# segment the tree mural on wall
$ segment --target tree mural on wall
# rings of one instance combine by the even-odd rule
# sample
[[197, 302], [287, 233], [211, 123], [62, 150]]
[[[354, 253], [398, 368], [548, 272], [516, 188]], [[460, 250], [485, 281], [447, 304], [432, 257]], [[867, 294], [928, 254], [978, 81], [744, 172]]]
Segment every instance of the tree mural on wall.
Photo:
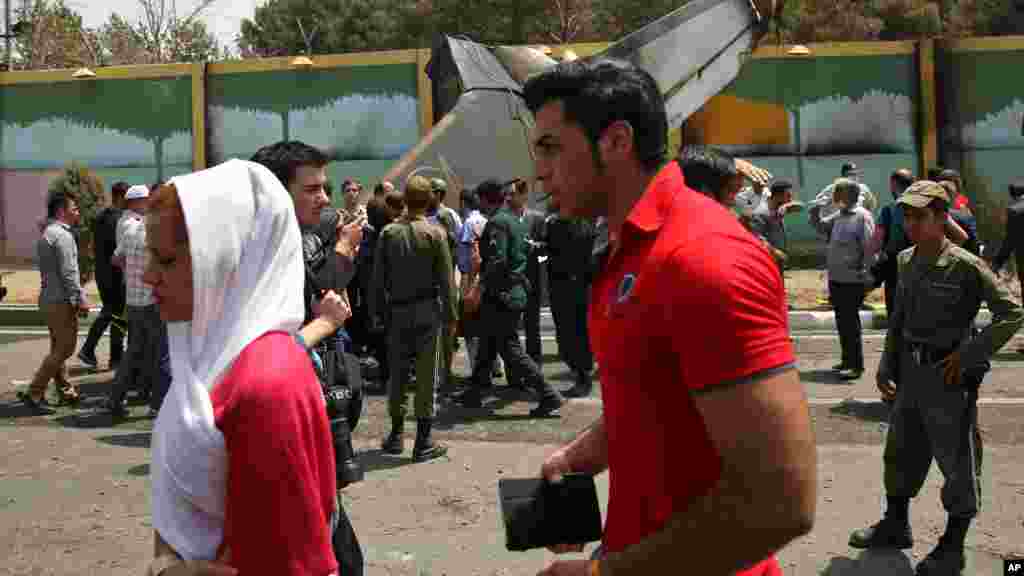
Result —
[[26, 127], [38, 122], [59, 119], [78, 126], [110, 130], [143, 139], [151, 143], [158, 180], [164, 178], [164, 142], [175, 135], [191, 132], [191, 77], [168, 79], [94, 80], [70, 82], [24, 84], [7, 86], [0, 89], [0, 104], [3, 108], [3, 122], [9, 125]]
[[[914, 152], [914, 134], [916, 119], [913, 115], [912, 101], [917, 98], [916, 85], [912, 82], [914, 67], [911, 55], [887, 57], [857, 57], [763, 58], [749, 63], [727, 92], [742, 99], [776, 104], [785, 108], [793, 120], [793, 145], [790, 153], [796, 156], [799, 180], [804, 180], [803, 157], [809, 154], [843, 155], [848, 154], [876, 154]], [[811, 138], [803, 141], [804, 130], [811, 130]], [[804, 126], [807, 122], [806, 114], [811, 114], [811, 127]]]
[[[281, 139], [288, 140], [298, 137], [293, 133], [291, 118], [293, 113], [322, 108], [347, 99], [380, 99], [382, 105], [359, 117], [350, 119], [356, 124], [356, 134], [350, 134], [348, 140], [354, 143], [350, 150], [336, 150], [338, 160], [359, 160], [372, 159], [372, 154], [365, 145], [374, 135], [375, 122], [388, 113], [386, 102], [388, 97], [399, 96], [415, 99], [415, 64], [396, 64], [373, 66], [354, 66], [334, 69], [288, 70], [259, 73], [244, 73], [221, 75], [210, 78], [208, 101], [211, 107], [276, 115], [282, 122]], [[226, 129], [226, 126], [210, 125], [210, 157], [213, 162], [222, 162], [225, 151], [216, 149], [218, 138], [216, 131]]]

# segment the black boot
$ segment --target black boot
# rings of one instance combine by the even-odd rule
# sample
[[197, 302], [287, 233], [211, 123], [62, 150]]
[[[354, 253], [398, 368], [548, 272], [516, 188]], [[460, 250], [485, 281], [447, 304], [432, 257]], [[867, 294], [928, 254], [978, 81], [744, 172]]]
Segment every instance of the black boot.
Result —
[[331, 420], [331, 429], [335, 454], [337, 487], [342, 489], [351, 484], [362, 481], [364, 477], [364, 471], [355, 457], [355, 452], [352, 445], [351, 434], [347, 418], [342, 417]]
[[404, 443], [403, 439], [404, 429], [404, 419], [393, 419], [391, 432], [383, 442], [381, 447], [383, 452], [393, 455], [401, 455], [404, 450]]
[[965, 567], [964, 545], [971, 518], [964, 518], [948, 517], [946, 530], [936, 546], [915, 569], [915, 576], [940, 576], [959, 575]]
[[422, 462], [438, 458], [447, 454], [447, 447], [434, 442], [431, 437], [432, 419], [426, 418], [421, 418], [417, 420], [417, 434], [414, 446], [413, 455], [414, 462]]
[[913, 547], [913, 539], [909, 521], [909, 499], [887, 497], [888, 505], [885, 515], [881, 521], [869, 527], [855, 531], [851, 536], [849, 542], [850, 546], [858, 549], [879, 548], [888, 548], [905, 549]]
[[591, 395], [593, 386], [593, 382], [589, 372], [584, 370], [579, 370], [575, 372], [576, 380], [574, 387], [566, 393], [566, 397], [571, 398], [585, 398]]

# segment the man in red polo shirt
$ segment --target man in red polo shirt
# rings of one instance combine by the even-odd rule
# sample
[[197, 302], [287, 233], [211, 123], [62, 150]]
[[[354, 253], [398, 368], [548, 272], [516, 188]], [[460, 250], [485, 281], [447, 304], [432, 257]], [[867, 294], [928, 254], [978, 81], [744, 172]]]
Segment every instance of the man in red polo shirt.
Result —
[[816, 450], [806, 401], [788, 334], [786, 304], [780, 273], [765, 248], [723, 207], [686, 187], [678, 163], [665, 164], [668, 128], [664, 101], [652, 76], [627, 62], [603, 60], [565, 62], [529, 80], [523, 94], [536, 120], [532, 142], [537, 175], [563, 216], [606, 217], [611, 241], [592, 286], [590, 316], [592, 345], [600, 364], [604, 415], [570, 444], [550, 455], [541, 473], [553, 481], [565, 473], [610, 473], [610, 494], [602, 550], [594, 560], [562, 560], [551, 563], [543, 575], [595, 575], [686, 573], [706, 575], [781, 575], [773, 553], [812, 529], [816, 500]]

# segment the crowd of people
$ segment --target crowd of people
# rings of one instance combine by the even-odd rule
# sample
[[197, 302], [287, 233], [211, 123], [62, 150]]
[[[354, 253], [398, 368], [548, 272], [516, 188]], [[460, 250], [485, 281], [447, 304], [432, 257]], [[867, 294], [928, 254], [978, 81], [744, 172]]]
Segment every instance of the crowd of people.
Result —
[[[486, 408], [496, 372], [533, 395], [532, 418], [555, 416], [566, 401], [542, 373], [539, 317], [545, 277], [562, 359], [575, 374], [571, 397], [590, 395], [595, 364], [600, 365], [603, 414], [578, 437], [545, 459], [539, 473], [553, 483], [572, 473], [612, 475], [603, 542], [590, 559], [555, 560], [541, 573], [547, 576], [623, 574], [686, 570], [702, 574], [779, 575], [775, 552], [814, 527], [817, 477], [815, 440], [790, 336], [782, 269], [787, 259], [784, 216], [794, 211], [794, 185], [719, 150], [687, 145], [669, 162], [665, 103], [652, 76], [630, 63], [602, 60], [565, 62], [528, 80], [522, 94], [536, 121], [531, 138], [536, 174], [507, 182], [487, 180], [472, 190], [450, 190], [446, 180], [413, 174], [398, 187], [383, 181], [368, 196], [354, 179], [343, 182], [337, 208], [329, 198], [328, 157], [315, 147], [289, 140], [261, 148], [250, 161], [235, 160], [152, 187], [115, 185], [113, 206], [97, 219], [97, 258], [104, 309], [78, 357], [94, 366], [96, 342], [108, 324], [117, 332], [125, 315], [128, 349], [112, 334], [111, 362], [119, 368], [106, 409], [121, 417], [129, 389], [148, 397], [155, 417], [152, 468], [154, 556], [148, 573], [166, 576], [217, 574], [360, 575], [361, 547], [336, 491], [364, 477], [351, 437], [361, 417], [363, 378], [372, 364], [386, 381], [391, 431], [381, 442], [384, 453], [403, 454], [409, 394], [415, 394], [413, 461], [430, 461], [449, 453], [431, 434], [442, 394], [467, 408]], [[960, 198], [960, 179], [917, 180], [905, 169], [891, 175], [894, 201], [874, 224], [874, 197], [848, 166], [808, 213], [828, 243], [828, 285], [843, 348], [841, 373], [850, 378], [864, 371], [858, 310], [876, 275], [891, 288], [889, 329], [877, 385], [894, 410], [885, 455], [886, 514], [882, 522], [850, 537], [856, 547], [905, 547], [911, 544], [908, 510], [934, 456], [947, 480], [942, 499], [950, 516], [945, 536], [918, 568], [918, 575], [941, 574], [963, 563], [963, 541], [977, 508], [981, 457], [973, 402], [988, 360], [1024, 322], [1024, 312], [967, 243], [977, 238]], [[43, 392], [52, 379], [66, 402], [78, 399], [62, 368], [76, 346], [78, 313], [85, 308], [72, 229], [79, 217], [75, 198], [58, 191], [48, 199], [48, 222], [38, 246], [52, 350], [20, 399], [36, 413], [49, 412]], [[452, 373], [453, 354], [460, 345], [466, 348], [471, 372], [460, 394]], [[760, 201], [738, 219], [734, 210], [745, 179], [753, 181]], [[534, 212], [527, 205], [532, 186], [549, 196], [550, 214]], [[982, 300], [994, 314], [992, 324], [977, 332], [973, 321]], [[552, 549], [560, 553], [583, 549], [569, 543]], [[444, 205], [458, 197], [460, 210]]]

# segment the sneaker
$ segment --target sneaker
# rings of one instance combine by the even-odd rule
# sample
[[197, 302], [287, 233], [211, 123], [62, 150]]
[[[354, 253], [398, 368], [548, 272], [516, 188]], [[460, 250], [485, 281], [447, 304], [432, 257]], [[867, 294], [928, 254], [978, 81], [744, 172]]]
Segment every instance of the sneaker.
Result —
[[83, 350], [78, 352], [77, 356], [81, 363], [89, 367], [94, 369], [98, 368], [98, 362], [94, 355], [95, 354], [88, 354]]
[[36, 416], [52, 415], [56, 412], [48, 407], [46, 400], [44, 398], [38, 401], [34, 400], [28, 392], [23, 392], [19, 391], [16, 396], [24, 405], [28, 407], [32, 414]]
[[109, 397], [104, 403], [103, 407], [109, 414], [115, 418], [124, 418], [128, 416], [128, 411], [123, 401], [115, 404]]
[[529, 412], [530, 417], [537, 418], [542, 418], [551, 416], [560, 417], [556, 413], [562, 406], [565, 402], [564, 398], [560, 395], [556, 393], [555, 395], [541, 400], [538, 406]]

